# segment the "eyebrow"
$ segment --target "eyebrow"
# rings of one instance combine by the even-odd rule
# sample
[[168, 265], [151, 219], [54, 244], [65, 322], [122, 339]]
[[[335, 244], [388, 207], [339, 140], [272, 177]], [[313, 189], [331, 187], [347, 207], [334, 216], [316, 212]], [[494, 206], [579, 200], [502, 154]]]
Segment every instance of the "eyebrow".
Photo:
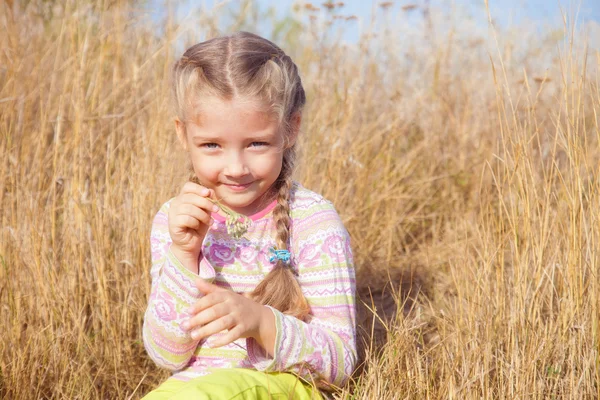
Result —
[[191, 137], [193, 138], [191, 139], [196, 140], [200, 140], [213, 141], [217, 139], [219, 138], [217, 137], [209, 137], [197, 135], [195, 135]]
[[[267, 141], [272, 140], [277, 136], [273, 134], [262, 134], [264, 135], [249, 136], [248, 139], [254, 141]], [[195, 135], [191, 138], [194, 140], [214, 141], [218, 141], [222, 137], [213, 137], [207, 136]]]

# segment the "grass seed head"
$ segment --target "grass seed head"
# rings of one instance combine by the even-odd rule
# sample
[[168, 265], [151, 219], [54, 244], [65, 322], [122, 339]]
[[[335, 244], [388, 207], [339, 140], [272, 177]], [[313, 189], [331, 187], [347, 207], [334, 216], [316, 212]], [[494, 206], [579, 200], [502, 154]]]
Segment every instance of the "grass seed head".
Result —
[[240, 239], [248, 230], [251, 225], [251, 220], [246, 216], [242, 214], [236, 212], [225, 206], [216, 200], [210, 200], [220, 207], [222, 211], [226, 214], [226, 228], [229, 235], [236, 239]]
[[228, 214], [226, 221], [226, 226], [228, 234], [234, 238], [239, 239], [246, 233], [249, 228], [251, 224], [251, 220], [247, 217], [240, 214], [235, 213], [233, 214]]

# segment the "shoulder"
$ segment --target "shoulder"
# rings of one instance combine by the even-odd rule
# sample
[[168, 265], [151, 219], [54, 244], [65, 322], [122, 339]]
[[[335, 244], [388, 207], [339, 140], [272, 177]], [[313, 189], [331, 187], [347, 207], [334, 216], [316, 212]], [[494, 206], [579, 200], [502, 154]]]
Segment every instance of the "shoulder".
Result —
[[345, 231], [343, 223], [333, 203], [319, 194], [304, 187], [296, 182], [294, 189], [290, 208], [293, 225], [293, 229], [300, 234], [304, 231], [314, 231], [315, 229], [322, 230], [336, 230]]
[[307, 268], [324, 268], [328, 269], [332, 266], [341, 266], [345, 268], [352, 264], [351, 238], [340, 216], [334, 207], [333, 203], [321, 195], [303, 187], [296, 183], [291, 205], [292, 226], [291, 233], [291, 246], [294, 262], [300, 273]]
[[294, 186], [292, 190], [292, 197], [290, 205], [290, 208], [292, 215], [319, 210], [328, 210], [335, 211], [335, 208], [332, 202], [328, 200], [321, 195], [313, 191], [306, 188], [297, 182], [294, 182]]
[[175, 198], [176, 197], [173, 197], [171, 198], [162, 204], [158, 211], [158, 213], [167, 213], [170, 207], [172, 202]]
[[154, 216], [153, 221], [153, 225], [164, 225], [168, 223], [168, 211], [174, 198], [175, 197], [173, 197], [162, 204], [159, 209]]

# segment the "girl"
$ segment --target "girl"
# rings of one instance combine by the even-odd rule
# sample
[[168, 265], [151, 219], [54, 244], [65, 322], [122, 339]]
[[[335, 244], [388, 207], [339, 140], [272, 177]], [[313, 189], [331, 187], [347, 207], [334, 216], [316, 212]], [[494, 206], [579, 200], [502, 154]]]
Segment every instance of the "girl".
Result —
[[305, 94], [296, 65], [281, 49], [269, 41], [254, 34], [240, 32], [197, 44], [188, 49], [173, 68], [173, 94], [177, 115], [175, 121], [177, 136], [191, 161], [193, 179], [185, 184], [178, 196], [166, 202], [155, 216], [151, 230], [152, 287], [143, 327], [143, 338], [148, 355], [160, 366], [175, 371], [173, 376], [144, 398], [149, 399], [268, 399], [320, 399], [330, 388], [343, 385], [352, 373], [356, 360], [355, 317], [355, 279], [349, 236], [331, 202], [291, 180]]

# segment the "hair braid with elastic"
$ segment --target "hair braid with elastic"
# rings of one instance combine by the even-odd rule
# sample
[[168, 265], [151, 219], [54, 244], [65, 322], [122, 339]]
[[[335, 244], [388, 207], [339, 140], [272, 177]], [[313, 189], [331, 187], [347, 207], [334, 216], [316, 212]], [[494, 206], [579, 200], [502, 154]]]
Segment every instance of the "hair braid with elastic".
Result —
[[[297, 273], [291, 264], [287, 265], [279, 259], [274, 267], [256, 288], [252, 295], [255, 300], [263, 304], [271, 306], [286, 314], [291, 315], [306, 321], [311, 310], [296, 278]], [[295, 146], [285, 151], [281, 174], [277, 181], [277, 204], [273, 211], [273, 218], [276, 230], [276, 236], [277, 250], [289, 250], [291, 224], [290, 203], [293, 187], [292, 173], [293, 169], [293, 161], [295, 154]]]

